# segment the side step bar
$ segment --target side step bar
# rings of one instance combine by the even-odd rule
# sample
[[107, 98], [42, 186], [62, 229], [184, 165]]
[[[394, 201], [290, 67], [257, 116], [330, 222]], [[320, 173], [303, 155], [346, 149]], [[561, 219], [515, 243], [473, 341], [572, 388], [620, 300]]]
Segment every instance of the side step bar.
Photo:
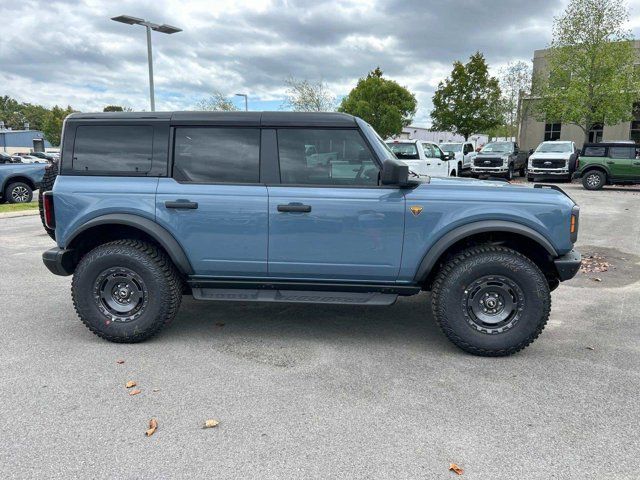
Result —
[[192, 288], [193, 297], [197, 300], [238, 301], [245, 302], [274, 302], [297, 303], [339, 304], [383, 306], [391, 305], [396, 302], [398, 295], [375, 292], [366, 293], [358, 292], [305, 291], [297, 290], [223, 289], [219, 288]]

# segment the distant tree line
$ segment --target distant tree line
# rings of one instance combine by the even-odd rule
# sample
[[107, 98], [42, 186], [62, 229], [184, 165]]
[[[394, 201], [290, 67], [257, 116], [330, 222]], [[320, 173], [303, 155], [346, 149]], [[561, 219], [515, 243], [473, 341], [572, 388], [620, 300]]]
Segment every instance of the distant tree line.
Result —
[[4, 122], [6, 128], [17, 130], [23, 129], [27, 122], [29, 125], [29, 129], [42, 131], [46, 140], [55, 146], [59, 146], [62, 126], [62, 123], [65, 117], [75, 110], [70, 106], [64, 107], [56, 106], [49, 108], [39, 105], [28, 103], [20, 102], [6, 95], [0, 98], [0, 120]]

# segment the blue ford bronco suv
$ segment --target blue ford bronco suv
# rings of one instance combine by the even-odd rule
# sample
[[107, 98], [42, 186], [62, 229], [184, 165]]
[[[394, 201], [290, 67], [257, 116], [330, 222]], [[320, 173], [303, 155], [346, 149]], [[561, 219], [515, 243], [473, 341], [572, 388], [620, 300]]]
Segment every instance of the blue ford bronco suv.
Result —
[[71, 114], [64, 123], [61, 161], [53, 189], [43, 195], [45, 224], [54, 234], [58, 246], [43, 253], [44, 264], [56, 275], [73, 275], [71, 295], [79, 317], [94, 334], [114, 342], [139, 342], [152, 336], [176, 317], [183, 293], [204, 300], [390, 305], [399, 297], [430, 291], [433, 315], [448, 338], [462, 349], [477, 355], [502, 356], [518, 352], [538, 337], [548, 320], [551, 304], [550, 291], [577, 273], [581, 259], [573, 247], [577, 237], [579, 208], [560, 189], [536, 188], [470, 179], [432, 179], [415, 175], [391, 152], [372, 127], [357, 117], [336, 113], [246, 112], [176, 112], [172, 113], [131, 113]]

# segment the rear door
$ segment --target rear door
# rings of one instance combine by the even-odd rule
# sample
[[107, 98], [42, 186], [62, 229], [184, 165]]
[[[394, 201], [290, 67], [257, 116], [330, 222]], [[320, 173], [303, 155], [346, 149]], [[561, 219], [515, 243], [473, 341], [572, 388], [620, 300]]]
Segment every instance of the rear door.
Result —
[[[337, 128], [280, 128], [277, 132], [278, 158], [280, 184], [269, 185], [269, 276], [283, 279], [378, 281], [396, 281], [400, 266], [404, 227], [404, 194], [400, 189], [378, 186], [380, 170], [367, 143], [357, 129]], [[308, 145], [313, 145], [323, 161], [319, 162], [306, 154]]]
[[158, 222], [170, 231], [183, 248], [197, 275], [224, 277], [258, 277], [267, 275], [268, 209], [267, 187], [260, 183], [260, 152], [261, 132], [258, 127], [204, 126], [185, 126], [173, 127], [173, 166], [171, 178], [160, 178], [156, 198], [156, 217]]

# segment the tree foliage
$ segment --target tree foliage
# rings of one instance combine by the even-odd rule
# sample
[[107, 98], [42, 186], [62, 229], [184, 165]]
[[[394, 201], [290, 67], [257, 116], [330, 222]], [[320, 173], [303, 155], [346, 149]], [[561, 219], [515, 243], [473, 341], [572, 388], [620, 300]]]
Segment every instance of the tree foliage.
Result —
[[534, 79], [534, 113], [538, 120], [574, 124], [581, 128], [587, 141], [590, 132], [595, 124], [611, 125], [631, 120], [633, 103], [640, 93], [640, 79], [633, 66], [637, 59], [630, 32], [623, 28], [629, 17], [626, 6], [618, 0], [571, 0], [563, 14], [554, 19], [553, 37], [547, 57], [548, 72], [536, 72]]
[[40, 105], [25, 103], [21, 103], [7, 95], [0, 98], [0, 119], [5, 123], [5, 127], [15, 130], [23, 129], [25, 124], [28, 123], [30, 129], [43, 131], [46, 139], [54, 146], [58, 146], [60, 141], [62, 122], [66, 116], [74, 111], [69, 105], [66, 109], [56, 106], [50, 109]]
[[219, 91], [214, 91], [210, 96], [199, 101], [196, 106], [196, 110], [209, 111], [237, 111], [239, 110], [233, 102], [226, 97]]
[[285, 106], [292, 111], [305, 112], [318, 112], [335, 111], [336, 105], [336, 99], [323, 81], [312, 82], [305, 79], [301, 80], [295, 78], [291, 76], [285, 82], [288, 88], [286, 93]]
[[503, 109], [504, 123], [498, 130], [496, 136], [507, 137], [515, 137], [517, 134], [518, 124], [518, 113], [519, 101], [521, 96], [530, 92], [532, 79], [532, 70], [530, 64], [522, 61], [518, 61], [509, 64], [500, 71], [500, 85], [502, 97], [501, 101]]
[[489, 75], [488, 68], [484, 57], [479, 51], [470, 57], [468, 64], [463, 64], [458, 61], [454, 62], [451, 75], [439, 84], [433, 98], [434, 107], [431, 113], [432, 125], [432, 130], [449, 131], [462, 135], [467, 140], [473, 133], [485, 133], [491, 131], [503, 123], [501, 100], [501, 92], [498, 80]]
[[414, 94], [394, 81], [383, 78], [383, 71], [379, 67], [369, 73], [365, 78], [361, 78], [348, 95], [344, 97], [337, 111], [348, 113], [360, 117], [369, 123], [383, 139], [401, 133], [402, 128], [410, 124], [415, 114], [417, 106], [417, 101]]

